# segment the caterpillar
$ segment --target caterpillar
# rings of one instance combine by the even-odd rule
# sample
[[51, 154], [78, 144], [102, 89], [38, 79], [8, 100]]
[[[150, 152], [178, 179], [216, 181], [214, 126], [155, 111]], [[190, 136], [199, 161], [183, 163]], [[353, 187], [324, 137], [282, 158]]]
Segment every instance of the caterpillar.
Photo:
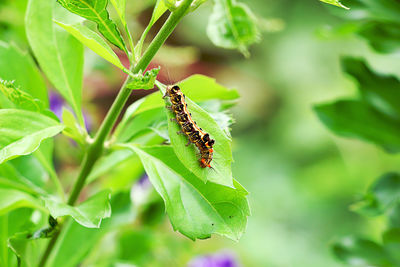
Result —
[[212, 168], [210, 164], [213, 158], [213, 147], [215, 140], [210, 138], [210, 135], [197, 126], [196, 122], [192, 119], [191, 114], [187, 109], [187, 105], [185, 101], [185, 96], [177, 85], [172, 86], [168, 86], [165, 93], [164, 98], [169, 97], [172, 105], [169, 107], [175, 115], [175, 119], [180, 126], [183, 134], [185, 134], [188, 138], [188, 144], [193, 143], [198, 149], [200, 153], [200, 157], [199, 161], [202, 168], [206, 168], [207, 167]]

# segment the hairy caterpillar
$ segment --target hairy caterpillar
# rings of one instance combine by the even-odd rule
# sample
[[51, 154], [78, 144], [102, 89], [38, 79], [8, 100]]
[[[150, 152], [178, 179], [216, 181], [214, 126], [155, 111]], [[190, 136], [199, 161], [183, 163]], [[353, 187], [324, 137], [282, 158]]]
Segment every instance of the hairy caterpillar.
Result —
[[172, 104], [170, 108], [175, 115], [175, 119], [181, 127], [182, 132], [187, 136], [189, 140], [187, 146], [191, 143], [196, 145], [200, 152], [200, 157], [199, 161], [202, 168], [211, 167], [210, 163], [211, 163], [213, 156], [213, 147], [215, 140], [211, 139], [208, 133], [204, 132], [196, 123], [192, 118], [190, 113], [187, 109], [187, 105], [185, 101], [185, 96], [177, 85], [172, 86], [168, 86], [165, 93], [164, 98], [169, 97]]

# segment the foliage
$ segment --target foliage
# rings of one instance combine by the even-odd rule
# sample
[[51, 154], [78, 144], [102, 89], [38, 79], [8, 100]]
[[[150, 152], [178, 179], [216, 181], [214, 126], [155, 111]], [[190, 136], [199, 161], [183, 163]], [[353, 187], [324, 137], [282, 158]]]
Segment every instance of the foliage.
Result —
[[396, 77], [377, 74], [370, 70], [362, 60], [350, 58], [343, 58], [342, 63], [344, 71], [355, 79], [357, 83], [360, 95], [360, 99], [356, 100], [341, 100], [331, 104], [317, 105], [315, 110], [322, 121], [334, 132], [341, 135], [359, 138], [379, 145], [389, 152], [398, 152], [400, 147], [398, 136], [400, 121], [400, 111], [396, 101], [396, 96], [400, 96], [398, 88], [400, 84]]
[[122, 50], [126, 51], [125, 43], [116, 25], [110, 18], [107, 10], [108, 0], [89, 1], [83, 0], [59, 0], [58, 2], [64, 7], [71, 12], [76, 14], [86, 19], [96, 22], [97, 27], [100, 32], [108, 41], [116, 46]]
[[[37, 1], [29, 1], [26, 16], [26, 30], [29, 43], [41, 68], [53, 85], [61, 94], [72, 107], [80, 122], [83, 126], [83, 116], [81, 110], [81, 98], [83, 69], [83, 45], [77, 40], [66, 32], [61, 30], [53, 21], [56, 14], [60, 15], [62, 18], [66, 18], [70, 15], [63, 10], [54, 2], [35, 0]], [[41, 16], [37, 16], [40, 12]]]
[[130, 148], [138, 154], [151, 181], [164, 200], [167, 211], [174, 229], [180, 232], [193, 240], [209, 238], [212, 233], [217, 233], [228, 237], [234, 240], [238, 240], [243, 233], [249, 213], [249, 208], [246, 198], [247, 192], [235, 181], [235, 188], [232, 188], [214, 183], [209, 182], [205, 184], [181, 164], [177, 158], [173, 158], [173, 150], [169, 147], [164, 146], [154, 147], [138, 147], [131, 145]]
[[[375, 73], [362, 59], [348, 58], [343, 58], [341, 62], [344, 72], [350, 76], [356, 84], [359, 91], [359, 99], [351, 100], [340, 100], [333, 103], [317, 105], [315, 111], [320, 119], [330, 130], [339, 135], [361, 139], [376, 144], [390, 153], [399, 153], [398, 138], [400, 131], [400, 106], [398, 102], [400, 95], [399, 80], [394, 76]], [[348, 237], [334, 243], [332, 247], [335, 256], [348, 265], [361, 266], [400, 266], [399, 254], [400, 244], [399, 234], [400, 198], [400, 175], [394, 171], [383, 175], [374, 182], [360, 201], [351, 206], [352, 210], [363, 215], [372, 217], [377, 216], [385, 216], [388, 222], [387, 229], [382, 235], [382, 242], [377, 242], [358, 236]], [[363, 12], [363, 17], [356, 26], [357, 33], [366, 38], [373, 48], [382, 53], [390, 53], [398, 49], [398, 43], [392, 41], [398, 37], [400, 6], [398, 1], [379, 1], [359, 0], [352, 12]]]
[[216, 0], [213, 11], [210, 17], [207, 29], [207, 34], [214, 44], [221, 47], [232, 49], [237, 49], [247, 57], [249, 56], [247, 46], [259, 40], [259, 32], [256, 24], [255, 17], [248, 7], [242, 3], [238, 3], [234, 0]]
[[[355, 236], [347, 237], [334, 243], [332, 247], [335, 256], [344, 262], [350, 265], [365, 266], [399, 266], [400, 260], [398, 252], [400, 247], [400, 224], [394, 220], [390, 220], [387, 230], [382, 235], [383, 242], [379, 243], [363, 238]], [[392, 217], [398, 217], [400, 204], [400, 177], [398, 173], [387, 173], [378, 179], [369, 189], [366, 195], [357, 203], [352, 206], [353, 210], [368, 216], [377, 216], [383, 214]]]
[[108, 45], [98, 34], [82, 24], [68, 25], [56, 21], [56, 23], [62, 27], [77, 39], [83, 44], [102, 57], [119, 68], [121, 69], [125, 69], [119, 59], [113, 51]]
[[351, 10], [344, 12], [338, 12], [339, 15], [346, 20], [345, 24], [352, 25], [353, 31], [360, 36], [366, 39], [373, 49], [381, 53], [394, 53], [399, 51], [399, 45], [397, 41], [399, 37], [399, 32], [400, 20], [398, 15], [400, 11], [400, 3], [395, 0], [381, 0], [377, 1], [371, 0], [357, 0], [351, 2]]
[[333, 5], [347, 9], [348, 9], [347, 7], [343, 5], [340, 1], [336, 0], [320, 0], [320, 1]]
[[154, 84], [158, 75], [160, 68], [156, 68], [148, 71], [144, 74], [143, 75], [140, 71], [138, 74], [134, 74], [131, 81], [126, 85], [130, 89], [152, 89], [154, 88]]
[[[150, 22], [135, 45], [126, 18], [126, 0], [111, 0], [119, 19], [109, 15], [109, 0], [61, 0], [55, 1], [29, 0], [25, 16], [25, 28], [31, 50], [38, 64], [13, 44], [0, 43], [0, 132], [0, 266], [77, 266], [87, 259], [94, 262], [102, 260], [87, 258], [94, 246], [112, 231], [123, 231], [119, 227], [132, 223], [137, 213], [145, 219], [147, 210], [162, 205], [157, 197], [149, 198], [144, 206], [133, 208], [127, 191], [145, 170], [152, 184], [163, 200], [174, 229], [193, 240], [208, 238], [213, 234], [219, 234], [238, 241], [245, 229], [250, 214], [246, 191], [232, 176], [232, 139], [229, 132], [231, 118], [225, 112], [239, 96], [235, 90], [229, 90], [207, 76], [195, 75], [178, 83], [188, 96], [189, 109], [200, 125], [215, 139], [213, 169], [200, 169], [195, 148], [183, 146], [185, 137], [177, 135], [178, 125], [171, 121], [171, 113], [165, 110], [161, 92], [155, 92], [134, 103], [128, 108], [113, 134], [109, 136], [131, 92], [140, 89], [153, 89], [155, 83], [163, 93], [166, 86], [156, 81], [160, 68], [146, 69], [156, 53], [184, 16], [195, 10], [206, 1], [157, 1]], [[89, 135], [84, 117], [82, 97], [84, 46], [127, 74], [126, 80], [108, 113], [93, 137]], [[248, 57], [248, 46], [259, 40], [259, 32], [254, 15], [245, 4], [228, 0], [216, 1], [208, 28], [209, 37], [218, 46], [237, 49]], [[61, 178], [54, 165], [53, 145], [64, 139], [78, 143], [79, 147], [72, 148], [83, 158], [79, 173], [73, 184]], [[61, 120], [49, 109], [48, 92], [50, 88], [56, 89], [73, 110], [64, 107]], [[142, 51], [147, 34], [155, 23], [169, 9], [169, 17], [143, 53]], [[126, 164], [129, 173], [122, 176], [124, 181], [115, 181], [108, 177], [117, 167]], [[102, 182], [113, 184], [112, 189], [99, 187], [95, 182], [103, 176]], [[217, 108], [210, 114], [202, 106], [207, 106], [206, 101], [212, 101]], [[119, 57], [128, 57], [130, 68], [125, 68]], [[125, 55], [117, 54], [109, 44], [118, 47]], [[72, 188], [66, 199], [66, 184]], [[43, 74], [51, 84], [45, 84]], [[55, 138], [60, 132], [64, 137]], [[121, 246], [127, 241], [121, 238]], [[76, 251], [77, 243], [81, 247]]]

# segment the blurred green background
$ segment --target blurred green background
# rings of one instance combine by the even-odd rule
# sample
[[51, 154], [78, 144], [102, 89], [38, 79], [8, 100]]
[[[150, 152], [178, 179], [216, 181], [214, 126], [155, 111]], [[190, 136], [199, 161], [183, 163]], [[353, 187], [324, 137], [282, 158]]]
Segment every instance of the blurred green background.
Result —
[[[234, 176], [250, 191], [249, 199], [252, 212], [246, 232], [238, 243], [216, 236], [208, 240], [193, 242], [173, 231], [167, 217], [162, 215], [158, 223], [149, 225], [138, 222], [118, 233], [130, 249], [118, 252], [146, 266], [186, 266], [195, 257], [220, 251], [233, 253], [241, 266], [343, 266], [331, 255], [329, 243], [352, 232], [376, 239], [384, 224], [382, 217], [368, 220], [350, 211], [349, 207], [376, 177], [389, 170], [400, 171], [399, 156], [390, 156], [375, 146], [358, 141], [336, 137], [322, 125], [311, 109], [314, 104], [333, 100], [339, 97], [356, 95], [355, 83], [341, 72], [339, 64], [340, 55], [363, 56], [379, 71], [395, 74], [400, 78], [400, 61], [398, 57], [377, 54], [361, 39], [343, 29], [339, 32], [334, 29], [342, 24], [344, 20], [335, 16], [334, 12], [346, 12], [313, 0], [308, 1], [296, 0], [252, 0], [247, 3], [258, 17], [264, 31], [261, 42], [251, 47], [251, 58], [245, 59], [239, 52], [215, 48], [206, 36], [206, 24], [212, 5], [207, 3], [184, 20], [156, 58], [154, 65], [162, 64], [161, 77], [163, 81], [172, 83], [194, 73], [202, 73], [216, 78], [219, 83], [239, 90], [241, 97], [237, 106], [232, 109], [236, 122], [231, 126], [234, 139]], [[84, 91], [84, 107], [92, 121], [95, 129], [107, 110], [123, 79], [123, 75], [90, 51], [86, 53]], [[24, 29], [24, 15], [26, 0], [0, 0], [0, 40], [15, 43], [25, 51], [28, 47]], [[138, 37], [151, 16], [152, 1], [133, 1], [128, 1], [129, 23], [133, 33]], [[58, 168], [64, 177], [75, 177], [79, 157], [69, 160], [63, 149], [56, 149]], [[99, 248], [94, 250], [88, 257], [89, 263], [91, 257], [107, 250]], [[140, 91], [131, 97], [131, 101], [143, 97], [144, 93]], [[162, 214], [162, 207], [153, 211]], [[107, 236], [102, 243], [107, 244]]]

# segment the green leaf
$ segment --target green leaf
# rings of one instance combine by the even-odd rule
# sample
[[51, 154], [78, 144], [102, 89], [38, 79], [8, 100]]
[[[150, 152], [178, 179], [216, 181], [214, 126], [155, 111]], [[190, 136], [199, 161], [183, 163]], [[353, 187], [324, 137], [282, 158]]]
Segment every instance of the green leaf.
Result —
[[372, 47], [372, 48], [381, 53], [393, 53], [398, 51], [400, 47], [397, 41], [399, 37], [400, 11], [400, 3], [396, 0], [362, 0], [360, 1], [353, 1], [351, 10], [347, 12], [337, 12], [338, 15], [342, 15], [345, 19], [354, 21], [356, 22], [351, 24], [357, 28], [357, 34], [366, 39]]
[[335, 243], [332, 248], [334, 253], [337, 258], [346, 264], [356, 266], [394, 266], [391, 261], [388, 255], [385, 251], [382, 246], [372, 241], [359, 238], [349, 237]]
[[[28, 193], [34, 195], [43, 195], [47, 193], [43, 188], [46, 182], [42, 174], [44, 174], [42, 169], [35, 157], [29, 156], [23, 156], [10, 161], [0, 164], [0, 183], [1, 187], [6, 188], [11, 188]], [[25, 173], [22, 172], [29, 172], [29, 176]]]
[[364, 100], [373, 106], [381, 112], [395, 118], [400, 119], [400, 107], [397, 100], [400, 99], [400, 81], [394, 76], [382, 75], [374, 72], [366, 65], [364, 61], [359, 59], [346, 57], [341, 59], [342, 69], [356, 80], [359, 90]]
[[194, 0], [191, 5], [190, 8], [190, 12], [191, 12], [195, 11], [198, 7], [207, 1], [209, 0]]
[[45, 108], [46, 104], [39, 99], [34, 98], [28, 93], [14, 86], [14, 82], [5, 81], [0, 78], [0, 91], [3, 95], [7, 97], [8, 100], [14, 104], [16, 108], [22, 109], [35, 112], [41, 113], [54, 119], [58, 121], [57, 116], [52, 112], [49, 109]]
[[156, 80], [158, 74], [160, 70], [160, 68], [154, 68], [152, 69], [147, 71], [144, 75], [140, 72], [138, 74], [134, 74], [131, 78], [130, 82], [126, 85], [126, 87], [133, 90], [140, 89], [152, 89], [154, 88], [154, 84]]
[[225, 132], [226, 135], [230, 137], [231, 136], [230, 131], [230, 127], [234, 122], [235, 121], [233, 117], [226, 109], [231, 107], [230, 106], [230, 105], [226, 106], [221, 103], [220, 101], [216, 100], [213, 100], [201, 103], [201, 107], [206, 110], [210, 115], [217, 123], [221, 129]]
[[79, 119], [80, 123], [84, 126], [84, 122], [81, 110], [81, 97], [83, 70], [83, 56], [84, 50], [82, 45], [73, 37], [53, 22], [56, 13], [64, 16], [67, 16], [63, 13], [69, 13], [56, 4], [55, 1], [29, 0], [25, 21], [27, 36], [31, 47], [42, 69], [51, 82], [71, 106]]
[[48, 197], [44, 197], [45, 205], [49, 210], [51, 215], [55, 218], [66, 216], [71, 216], [75, 221], [84, 226], [90, 228], [99, 228], [101, 223], [102, 219], [107, 218], [111, 216], [110, 195], [110, 190], [106, 190], [98, 193], [91, 197], [81, 204], [77, 206], [71, 206], [61, 202], [57, 199], [52, 198]]
[[[45, 83], [40, 73], [31, 57], [28, 53], [22, 51], [17, 47], [13, 44], [7, 44], [0, 41], [0, 78], [4, 80], [14, 81], [15, 87], [18, 87], [24, 92], [43, 102], [44, 107], [48, 107], [48, 98]], [[4, 106], [7, 107], [13, 107], [11, 106]]]
[[398, 202], [390, 211], [388, 215], [389, 226], [396, 228], [400, 228], [400, 202]]
[[[112, 214], [111, 218], [104, 219], [100, 229], [86, 228], [72, 220], [67, 221], [66, 225], [60, 235], [59, 242], [54, 248], [53, 252], [49, 257], [47, 266], [70, 267], [75, 267], [82, 263], [87, 257], [88, 253], [94, 249], [104, 235], [112, 230], [118, 229], [120, 226], [132, 224], [132, 222], [135, 217], [135, 210], [132, 210], [131, 202], [129, 192], [126, 192], [118, 194], [113, 194], [111, 200]], [[79, 244], [79, 249], [77, 249], [77, 244]]]
[[2, 109], [0, 112], [0, 163], [14, 158], [21, 155], [26, 155], [35, 151], [43, 140], [54, 136], [63, 130], [64, 126], [46, 116], [36, 113], [22, 110], [6, 109]]
[[111, 0], [112, 5], [113, 5], [117, 12], [120, 18], [123, 25], [126, 26], [126, 21], [125, 17], [126, 9], [126, 0]]
[[127, 123], [132, 119], [133, 115], [146, 99], [146, 97], [144, 97], [134, 102], [134, 103], [129, 106], [125, 112], [121, 121], [117, 126], [113, 134], [113, 136], [119, 136], [120, 132], [125, 128]]
[[71, 12], [76, 14], [86, 19], [96, 22], [99, 32], [110, 42], [122, 50], [126, 52], [127, 50], [123, 39], [115, 23], [109, 18], [109, 14], [107, 10], [108, 0], [98, 0], [94, 1], [88, 0], [57, 0], [62, 6]]
[[34, 267], [38, 266], [40, 259], [39, 255], [41, 254], [44, 249], [46, 245], [47, 240], [42, 238], [38, 239], [34, 239], [30, 238], [30, 232], [20, 232], [22, 233], [17, 233], [8, 239], [8, 244], [10, 248], [18, 258], [21, 262], [21, 266], [26, 267]]
[[330, 4], [336, 6], [346, 9], [350, 9], [339, 2], [341, 1], [337, 0], [319, 0], [322, 2]]
[[392, 23], [378, 22], [372, 21], [366, 23], [359, 28], [358, 34], [368, 40], [368, 41], [372, 48], [381, 53], [392, 53], [396, 52], [400, 50], [400, 45], [398, 41], [400, 38], [400, 24], [396, 23]]
[[[59, 241], [59, 245], [55, 246], [53, 252], [49, 258], [46, 267], [56, 266], [61, 267], [74, 267], [79, 266], [88, 254], [96, 245], [101, 239], [104, 235], [103, 226], [99, 229], [87, 228], [79, 224], [75, 220], [70, 220], [65, 223], [64, 228], [60, 235]], [[79, 244], [79, 249], [77, 249], [77, 244]]]
[[[47, 238], [52, 236], [56, 230], [55, 226], [50, 226], [42, 220], [38, 221], [39, 218], [36, 215], [35, 225], [34, 223], [35, 228], [40, 227], [39, 225], [47, 225], [37, 230], [33, 230], [35, 229], [28, 230], [25, 225], [22, 232], [18, 232], [12, 235], [8, 240], [8, 245], [18, 259], [18, 266], [31, 267], [29, 266], [35, 267], [40, 265], [39, 262], [41, 258], [40, 256], [43, 252], [47, 243], [46, 237]], [[44, 216], [41, 217], [44, 218]]]
[[99, 181], [101, 189], [110, 189], [114, 192], [128, 192], [132, 189], [132, 185], [138, 181], [143, 176], [144, 172], [143, 165], [142, 165], [138, 156], [130, 150], [128, 149], [132, 154], [125, 158], [121, 158], [119, 162], [113, 159], [108, 158], [114, 161], [114, 166], [106, 165], [111, 168], [105, 172], [101, 177], [104, 178]]
[[[49, 178], [43, 166], [41, 165], [39, 160], [31, 155], [24, 156], [18, 157], [12, 160], [2, 164], [8, 165], [12, 166], [12, 168], [15, 173], [16, 174], [11, 177], [20, 176], [25, 178], [38, 187], [45, 188]], [[42, 148], [42, 146], [46, 141], [40, 144]], [[28, 183], [26, 184], [34, 188]]]
[[[47, 238], [52, 236], [58, 228], [56, 223], [53, 218], [51, 223], [48, 221], [50, 220], [48, 214], [39, 214], [28, 209], [19, 209], [21, 210], [14, 211], [9, 218], [9, 222], [13, 223], [8, 225], [10, 230], [8, 241], [8, 247], [14, 252], [13, 259], [17, 257], [19, 262], [18, 266], [29, 266], [35, 267], [39, 265], [40, 257], [39, 257], [43, 252], [47, 242]], [[10, 266], [17, 266], [16, 264]]]
[[152, 128], [157, 128], [161, 124], [166, 121], [167, 118], [165, 113], [164, 108], [156, 108], [147, 110], [138, 114], [134, 116], [123, 125], [123, 128], [120, 128], [118, 132], [116, 132], [115, 137], [118, 142], [127, 142], [132, 141], [135, 137], [139, 136], [144, 132], [148, 131]]
[[[183, 1], [179, 0], [161, 0], [168, 9], [172, 12], [174, 11], [182, 5]], [[208, 0], [195, 0], [191, 3], [190, 7], [189, 12], [193, 12], [195, 10], [201, 5], [207, 1]]]
[[98, 34], [82, 24], [77, 24], [71, 25], [63, 24], [62, 22], [54, 21], [59, 25], [67, 31], [83, 44], [100, 56], [122, 70], [126, 69], [122, 64], [117, 56], [114, 52], [109, 46]]
[[164, 14], [167, 9], [165, 5], [165, 1], [161, 0], [157, 0], [157, 1], [153, 10], [152, 15], [152, 16], [149, 23], [147, 27], [149, 27], [151, 28], [158, 19]]
[[142, 48], [147, 35], [150, 30], [156, 21], [164, 14], [167, 9], [167, 7], [164, 0], [157, 0], [157, 1], [153, 10], [152, 16], [147, 26], [143, 32], [134, 50], [135, 50], [136, 60], [137, 60], [141, 57], [142, 53]]
[[186, 79], [179, 82], [178, 84], [187, 94], [193, 101], [199, 102], [213, 99], [226, 100], [234, 100], [240, 97], [236, 89], [229, 89], [217, 83], [215, 79], [204, 75], [196, 74], [191, 76]]
[[389, 117], [378, 111], [367, 103], [359, 101], [346, 100], [342, 100], [331, 104], [323, 104], [315, 106], [314, 110], [317, 114], [320, 120], [332, 131], [336, 134], [347, 137], [357, 138], [366, 141], [371, 142], [384, 148], [389, 152], [396, 152], [400, 151], [400, 121], [396, 119]]
[[360, 1], [352, 1], [352, 5], [354, 5], [350, 11], [345, 13], [343, 13], [350, 17], [348, 18], [362, 20], [362, 22], [368, 21], [389, 22], [395, 22], [400, 23], [400, 18], [398, 15], [400, 11], [400, 3], [396, 0], [362, 0]]
[[[47, 139], [42, 142], [40, 148], [33, 153], [33, 156], [39, 161], [42, 166], [45, 172], [47, 172], [46, 177], [50, 177], [55, 188], [60, 197], [64, 198], [64, 191], [58, 177], [54, 167], [53, 158], [54, 140], [52, 139]], [[54, 193], [54, 190], [50, 191]]]
[[[157, 233], [150, 228], [146, 229], [132, 229], [124, 229], [118, 233], [117, 242], [118, 259], [123, 262], [128, 262], [133, 263], [137, 266], [156, 265], [157, 259], [156, 259], [157, 251], [156, 253], [158, 242]], [[133, 239], [136, 242], [132, 242]]]
[[[174, 11], [182, 5], [183, 1], [179, 0], [161, 0], [163, 1], [165, 6], [172, 12]], [[195, 10], [202, 4], [206, 2], [208, 0], [195, 0], [191, 3], [190, 7], [189, 12], [193, 12]]]
[[0, 90], [11, 102], [15, 104], [16, 107], [27, 110], [41, 113], [40, 112], [44, 110], [44, 106], [43, 102], [38, 99], [33, 98], [31, 95], [25, 92], [18, 88], [14, 85], [14, 81], [7, 81], [0, 79]]
[[0, 188], [0, 215], [6, 214], [12, 210], [17, 209], [23, 207], [29, 207], [39, 209], [43, 211], [45, 211], [45, 210], [42, 205], [41, 201], [24, 192], [18, 190], [6, 188]]
[[[44, 115], [48, 116], [58, 122], [59, 120], [55, 114], [51, 111], [45, 107], [45, 105], [41, 100], [33, 98], [31, 95], [15, 87], [13, 83], [4, 81], [0, 79], [0, 91], [13, 103], [16, 108], [42, 113]], [[34, 152], [34, 156], [37, 158], [50, 174], [50, 177], [57, 179], [53, 164], [52, 155], [53, 145], [52, 140], [47, 139], [42, 145], [39, 149]], [[59, 186], [58, 190], [61, 196], [61, 186]], [[56, 182], [57, 186], [59, 184], [57, 180]]]
[[88, 136], [88, 132], [87, 134], [86, 129], [82, 128], [76, 120], [73, 114], [67, 109], [63, 108], [62, 117], [63, 123], [65, 127], [62, 133], [67, 136], [71, 138], [81, 145], [83, 145], [87, 143], [86, 139]]
[[[50, 110], [44, 107], [48, 105], [38, 99], [33, 98], [31, 95], [15, 87], [13, 82], [4, 81], [0, 79], [0, 91], [13, 103], [16, 108], [37, 112], [42, 114], [48, 116], [58, 122], [59, 120], [57, 116]], [[51, 178], [57, 178], [56, 175], [53, 164], [52, 154], [53, 146], [52, 140], [46, 140], [39, 149], [35, 151], [34, 155], [46, 169], [49, 173]], [[61, 186], [59, 186], [58, 190], [61, 195]], [[57, 186], [59, 181], [56, 181]]]
[[229, 49], [238, 49], [244, 56], [248, 57], [249, 55], [248, 46], [260, 40], [260, 34], [255, 19], [255, 17], [246, 4], [238, 3], [234, 0], [215, 0], [214, 8], [209, 20], [207, 28], [207, 34], [211, 41], [217, 46]]
[[211, 163], [212, 169], [208, 168], [201, 168], [199, 162], [198, 150], [194, 145], [186, 146], [188, 139], [186, 135], [178, 134], [181, 129], [180, 125], [177, 122], [170, 120], [175, 118], [175, 116], [171, 111], [167, 111], [168, 121], [168, 130], [172, 145], [177, 156], [183, 164], [187, 168], [203, 181], [210, 181], [219, 184], [232, 187], [233, 185], [233, 181], [231, 167], [232, 161], [231, 138], [224, 132], [210, 115], [187, 97], [186, 98], [187, 108], [192, 115], [192, 119], [197, 122], [197, 125], [202, 128], [205, 132], [209, 133], [210, 137], [215, 140], [213, 158]]
[[93, 171], [92, 171], [87, 179], [87, 183], [89, 183], [93, 181], [100, 176], [106, 173], [114, 168], [120, 163], [126, 160], [134, 155], [131, 150], [127, 149], [123, 149], [125, 150], [117, 150], [110, 153], [110, 154], [103, 157], [98, 161], [96, 163], [93, 168]]
[[8, 177], [1, 177], [0, 175], [0, 188], [7, 189], [14, 189], [20, 191], [22, 191], [28, 193], [33, 193], [31, 194], [37, 193], [29, 187], [19, 181], [15, 181], [11, 179]]
[[398, 266], [400, 263], [400, 253], [399, 255], [400, 247], [400, 228], [392, 228], [384, 232], [382, 237], [385, 250], [388, 251], [397, 264]]
[[0, 262], [4, 267], [11, 266], [17, 266], [17, 259], [12, 251], [9, 247], [9, 237], [14, 236], [16, 233], [33, 229], [36, 225], [32, 222], [32, 218], [33, 210], [30, 208], [22, 208], [11, 211], [0, 217]]
[[396, 204], [396, 202], [400, 202], [400, 174], [396, 173], [387, 173], [382, 176], [369, 188], [367, 193], [361, 201], [357, 203], [353, 204], [352, 209], [364, 215], [371, 216], [375, 216], [383, 214], [392, 204]]
[[[182, 91], [195, 102], [200, 102], [213, 99], [226, 100], [230, 101], [238, 98], [239, 96], [237, 90], [233, 89], [229, 89], [217, 83], [215, 79], [210, 77], [198, 74], [196, 74], [191, 76], [184, 80], [183, 80], [176, 84], [181, 87]], [[164, 107], [165, 103], [162, 98], [162, 95], [159, 91], [150, 95], [145, 98], [145, 102], [139, 107], [135, 114], [151, 109], [158, 107]]]
[[41, 201], [24, 192], [18, 190], [7, 188], [0, 188], [0, 194], [1, 192], [0, 201], [0, 215], [6, 214], [13, 210], [24, 207], [34, 208], [39, 210], [46, 211], [43, 207]]
[[132, 145], [124, 145], [130, 148], [138, 154], [151, 181], [157, 191], [162, 197], [165, 203], [166, 209], [174, 229], [194, 240], [208, 238], [214, 233], [225, 236], [234, 240], [238, 240], [244, 231], [247, 223], [247, 217], [250, 213], [246, 197], [247, 193], [236, 180], [234, 183], [236, 189], [209, 182], [205, 184], [196, 177], [180, 163], [176, 157], [172, 148], [168, 146], [144, 147], [139, 147]]

